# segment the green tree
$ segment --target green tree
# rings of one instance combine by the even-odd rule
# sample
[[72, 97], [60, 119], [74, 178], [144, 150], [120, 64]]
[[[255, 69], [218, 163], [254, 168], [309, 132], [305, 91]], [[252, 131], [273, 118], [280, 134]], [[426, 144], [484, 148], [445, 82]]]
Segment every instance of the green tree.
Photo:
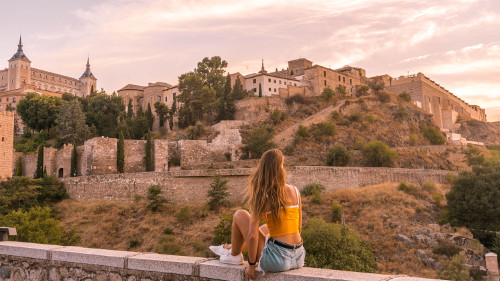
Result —
[[95, 126], [98, 136], [115, 137], [116, 135], [116, 129], [118, 125], [120, 116], [123, 116], [125, 110], [125, 106], [121, 97], [114, 93], [110, 96], [103, 91], [99, 93], [94, 92], [81, 100], [86, 117], [86, 124], [91, 127]]
[[164, 197], [160, 196], [161, 192], [162, 193], [160, 185], [153, 185], [148, 188], [147, 199], [149, 203], [147, 207], [149, 209], [154, 212], [158, 211], [167, 201]]
[[146, 113], [146, 117], [148, 125], [148, 129], [150, 130], [153, 130], [153, 126], [155, 117], [154, 116], [151, 107], [150, 103], [148, 103], [148, 105]]
[[230, 244], [231, 242], [231, 228], [233, 220], [233, 216], [229, 214], [225, 214], [220, 216], [220, 221], [218, 225], [214, 228], [214, 235], [213, 244], [217, 245], [226, 244]]
[[500, 221], [498, 215], [500, 212], [500, 161], [488, 161], [480, 166], [472, 166], [472, 172], [462, 172], [452, 183], [452, 189], [446, 196], [450, 219], [455, 224], [473, 229], [472, 231], [475, 237], [479, 238], [481, 242], [487, 246], [491, 245], [493, 234], [481, 230], [492, 231], [500, 231]]
[[43, 129], [49, 129], [55, 125], [55, 121], [58, 114], [64, 101], [61, 98], [57, 97], [28, 93], [25, 98], [20, 100], [16, 108], [17, 112], [25, 125], [34, 130], [39, 131]]
[[234, 100], [240, 100], [245, 98], [246, 97], [246, 93], [244, 89], [240, 79], [239, 76], [238, 76], [235, 81], [232, 92], [232, 96]]
[[374, 272], [376, 268], [376, 264], [375, 257], [369, 244], [363, 240], [348, 228], [337, 224], [326, 223], [322, 218], [312, 218], [301, 233], [306, 251], [305, 263], [310, 267], [361, 272]]
[[429, 140], [432, 145], [441, 145], [446, 143], [446, 140], [439, 130], [436, 128], [431, 126], [427, 126], [423, 125], [425, 126], [421, 126], [421, 131], [425, 138]]
[[326, 121], [324, 122], [316, 123], [312, 124], [309, 130], [309, 131], [314, 138], [318, 141], [323, 141], [329, 137], [331, 137], [335, 136], [336, 132], [336, 126], [334, 122], [332, 121]]
[[48, 207], [34, 206], [27, 211], [19, 210], [14, 210], [5, 215], [0, 218], [0, 225], [2, 225], [16, 228], [18, 234], [9, 238], [10, 240], [44, 244], [60, 244], [63, 234], [63, 230], [58, 220], [52, 217], [52, 210]]
[[214, 56], [210, 58], [206, 57], [200, 62], [198, 62], [197, 67], [194, 72], [201, 77], [204, 82], [204, 85], [215, 90], [219, 95], [223, 92], [225, 80], [224, 73], [225, 73], [225, 69], [228, 65], [227, 61], [220, 59], [222, 58], [218, 56]]
[[117, 148], [117, 168], [119, 173], [124, 173], [125, 161], [124, 142], [124, 136], [122, 132], [120, 132], [119, 141], [118, 139]]
[[254, 159], [260, 158], [264, 152], [272, 148], [276, 148], [276, 144], [272, 140], [274, 136], [274, 133], [271, 127], [262, 126], [250, 131], [245, 131], [241, 133], [243, 138], [242, 143], [244, 144], [243, 151], [247, 157]]
[[402, 101], [403, 100], [407, 102], [410, 102], [411, 100], [411, 95], [405, 92], [404, 92], [400, 94], [399, 93], [399, 97]]
[[169, 116], [170, 111], [167, 105], [159, 101], [158, 101], [154, 103], [155, 110], [157, 115], [158, 115], [159, 121], [159, 126], [162, 127], [164, 126], [165, 122]]
[[327, 101], [331, 100], [335, 95], [335, 91], [333, 90], [329, 87], [325, 87], [320, 95], [320, 99], [321, 98]]
[[231, 87], [231, 78], [229, 73], [228, 73], [226, 78], [226, 82], [224, 87], [224, 91], [221, 98], [219, 103], [218, 120], [232, 120], [234, 119], [235, 109], [234, 100], [232, 96]]
[[485, 161], [486, 159], [483, 153], [477, 147], [472, 145], [473, 144], [468, 144], [468, 148], [464, 149], [462, 153], [466, 155], [466, 163], [470, 166], [478, 165], [482, 165]]
[[344, 145], [340, 144], [336, 144], [336, 145], [329, 149], [329, 150], [326, 156], [326, 165], [331, 166], [347, 166], [350, 160], [351, 156], [350, 152], [347, 149]]
[[385, 88], [385, 83], [382, 81], [378, 79], [374, 79], [368, 83], [368, 86], [376, 93], [377, 93]]
[[227, 184], [229, 180], [223, 179], [222, 175], [216, 174], [213, 181], [210, 185], [210, 188], [207, 194], [207, 196], [209, 199], [208, 205], [211, 210], [217, 210], [223, 206], [227, 206], [230, 202], [226, 199], [229, 195], [228, 188], [229, 188]]
[[127, 118], [133, 118], [134, 116], [132, 101], [132, 99], [129, 99], [128, 105], [127, 108]]
[[262, 97], [262, 87], [260, 82], [259, 85], [259, 98]]
[[340, 85], [338, 85], [335, 89], [335, 94], [336, 92], [337, 96], [342, 97], [346, 96], [347, 94], [346, 86]]
[[81, 144], [90, 137], [90, 128], [86, 125], [85, 120], [85, 116], [81, 108], [80, 102], [76, 99], [63, 105], [62, 106], [56, 120], [57, 128], [59, 135], [61, 141], [66, 144], [70, 143], [76, 145]]
[[358, 90], [358, 93], [362, 96], [366, 95], [368, 93], [369, 89], [369, 87], [365, 85], [361, 86], [360, 86]]
[[152, 146], [151, 133], [149, 130], [147, 135], [146, 142], [146, 171], [154, 171], [152, 155]]
[[286, 118], [286, 113], [281, 111], [277, 108], [273, 110], [270, 116], [272, 121], [274, 125], [276, 125], [282, 121], [284, 121]]
[[16, 171], [15, 175], [18, 176], [23, 176], [23, 164], [22, 157], [19, 157], [16, 169]]
[[43, 177], [43, 171], [44, 153], [44, 146], [42, 145], [41, 144], [38, 150], [37, 165], [36, 164], [35, 178], [39, 178]]
[[390, 149], [384, 142], [378, 141], [372, 141], [363, 147], [363, 155], [366, 162], [369, 166], [376, 167], [384, 167], [391, 166], [393, 162], [398, 156], [397, 152]]
[[474, 279], [469, 275], [469, 270], [465, 264], [465, 254], [462, 252], [457, 255], [453, 256], [450, 260], [445, 262], [443, 268], [439, 274], [439, 277], [443, 279], [457, 281], [471, 281]]
[[74, 144], [71, 156], [71, 163], [70, 176], [72, 177], [76, 177], [77, 175], [77, 148]]

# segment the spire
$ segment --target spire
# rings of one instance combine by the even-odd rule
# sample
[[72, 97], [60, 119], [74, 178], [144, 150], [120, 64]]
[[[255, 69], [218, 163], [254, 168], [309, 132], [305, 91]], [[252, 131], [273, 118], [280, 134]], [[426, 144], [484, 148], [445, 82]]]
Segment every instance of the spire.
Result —
[[95, 78], [90, 69], [89, 55], [88, 57], [86, 66], [86, 70], [85, 71], [80, 78], [81, 80], [81, 78], [90, 77], [95, 79]]
[[23, 48], [22, 39], [21, 35], [20, 35], [18, 47], [17, 51], [10, 60], [19, 59], [29, 60], [25, 54], [24, 55]]
[[262, 66], [260, 71], [258, 72], [263, 74], [267, 73], [267, 72], [264, 67], [264, 62], [262, 58]]

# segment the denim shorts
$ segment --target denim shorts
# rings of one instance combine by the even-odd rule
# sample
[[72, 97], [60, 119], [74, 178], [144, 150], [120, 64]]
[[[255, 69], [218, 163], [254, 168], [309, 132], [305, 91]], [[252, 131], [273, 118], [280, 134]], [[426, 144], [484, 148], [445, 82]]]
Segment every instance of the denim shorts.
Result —
[[[279, 272], [297, 268], [304, 266], [305, 250], [303, 246], [301, 246], [295, 249], [291, 249], [285, 248], [276, 244], [270, 240], [266, 236], [266, 242], [264, 247], [262, 251], [261, 257], [259, 261], [259, 266], [261, 270], [265, 273], [270, 272]], [[282, 243], [291, 246], [295, 246], [290, 244], [279, 241]]]

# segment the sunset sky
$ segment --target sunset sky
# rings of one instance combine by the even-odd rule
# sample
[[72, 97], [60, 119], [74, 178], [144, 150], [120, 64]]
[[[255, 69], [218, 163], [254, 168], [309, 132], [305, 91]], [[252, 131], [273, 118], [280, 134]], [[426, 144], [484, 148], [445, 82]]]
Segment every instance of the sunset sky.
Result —
[[304, 57], [320, 65], [336, 68], [347, 64], [364, 68], [369, 76], [388, 74], [394, 77], [421, 72], [471, 104], [477, 104], [486, 109], [490, 122], [500, 118], [500, 0], [389, 1], [370, 1], [359, 0], [341, 1], [294, 1], [253, 0], [249, 1], [161, 1], [153, 0], [131, 1], [122, 0], [44, 1], [3, 1], [0, 9], [1, 25], [0, 57], [5, 60], [1, 68], [7, 67], [7, 61], [16, 51], [19, 34], [22, 34], [25, 52], [34, 67], [78, 78], [84, 71], [86, 60], [89, 54], [94, 75], [98, 78], [98, 87], [112, 93], [128, 83], [145, 85], [149, 82], [161, 81], [176, 85], [178, 75], [193, 69], [203, 57], [218, 55], [229, 62], [228, 72], [257, 73], [263, 57], [267, 70], [286, 68], [288, 60]]

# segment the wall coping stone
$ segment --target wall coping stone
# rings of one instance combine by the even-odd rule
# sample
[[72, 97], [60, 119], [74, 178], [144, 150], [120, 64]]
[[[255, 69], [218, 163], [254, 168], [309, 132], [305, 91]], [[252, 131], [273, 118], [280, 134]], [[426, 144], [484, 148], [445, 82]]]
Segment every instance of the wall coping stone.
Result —
[[[99, 249], [76, 247], [69, 247], [10, 241], [1, 241], [0, 246], [0, 257], [7, 256], [74, 263], [106, 266], [120, 269], [167, 273], [220, 280], [246, 280], [245, 271], [247, 264], [241, 265], [228, 265], [220, 263], [217, 259], [168, 255]], [[360, 281], [364, 280], [383, 281], [430, 281], [438, 279], [415, 278], [402, 275], [389, 275], [311, 268], [304, 267], [299, 269], [278, 273], [270, 273], [266, 274], [258, 273], [257, 280], [274, 281], [297, 281], [301, 280], [316, 281]]]

